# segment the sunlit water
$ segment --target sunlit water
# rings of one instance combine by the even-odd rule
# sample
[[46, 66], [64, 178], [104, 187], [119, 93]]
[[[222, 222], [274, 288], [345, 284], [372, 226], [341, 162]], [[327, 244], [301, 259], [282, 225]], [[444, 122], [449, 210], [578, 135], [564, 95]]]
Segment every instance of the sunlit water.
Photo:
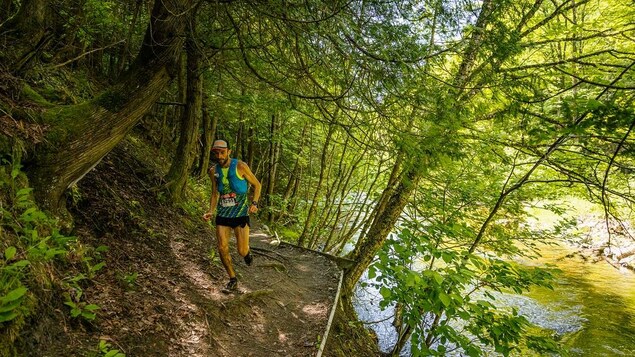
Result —
[[[504, 307], [516, 307], [525, 317], [538, 326], [552, 330], [554, 335], [563, 340], [573, 356], [635, 356], [635, 273], [625, 270], [618, 270], [604, 261], [594, 262], [583, 259], [578, 255], [568, 258], [564, 258], [574, 250], [562, 247], [549, 247], [542, 250], [543, 257], [538, 261], [525, 262], [532, 265], [550, 263], [562, 270], [553, 291], [548, 289], [535, 289], [523, 295], [497, 294], [497, 305]], [[378, 306], [381, 297], [374, 288], [359, 288], [357, 292], [356, 310], [361, 320], [376, 322], [370, 325], [378, 335], [381, 350], [386, 351], [391, 349], [396, 339], [396, 333], [391, 323], [392, 309], [381, 311]], [[408, 345], [404, 351], [410, 350]]]

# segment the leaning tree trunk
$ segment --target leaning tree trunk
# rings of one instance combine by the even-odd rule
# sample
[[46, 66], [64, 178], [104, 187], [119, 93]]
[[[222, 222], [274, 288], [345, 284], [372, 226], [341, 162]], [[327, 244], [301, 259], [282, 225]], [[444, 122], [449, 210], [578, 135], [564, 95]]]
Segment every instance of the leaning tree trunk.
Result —
[[[359, 242], [348, 257], [356, 262], [353, 266], [346, 271], [343, 283], [342, 298], [346, 299], [350, 299], [356, 283], [361, 277], [372, 261], [393, 228], [407, 203], [421, 176], [420, 168], [413, 164], [390, 196], [386, 205], [382, 208], [381, 212], [376, 212], [374, 221], [365, 237], [361, 237]], [[387, 186], [386, 190], [391, 189]]]
[[[423, 161], [416, 161], [410, 164], [404, 174], [400, 176], [399, 185], [388, 195], [384, 206], [373, 214], [374, 219], [365, 237], [361, 237], [354, 250], [348, 257], [356, 261], [354, 266], [346, 270], [343, 283], [342, 298], [350, 301], [356, 284], [370, 264], [390, 233], [407, 203], [410, 195], [413, 191], [422, 174]], [[476, 92], [463, 90], [470, 79], [472, 69], [475, 65], [480, 45], [487, 34], [484, 30], [491, 19], [492, 13], [495, 9], [495, 2], [491, 0], [484, 0], [475, 26], [477, 30], [473, 32], [462, 55], [462, 59], [457, 72], [453, 79], [452, 93], [454, 98], [461, 98], [446, 104], [454, 112], [458, 112], [459, 103], [464, 103]], [[447, 109], [442, 107], [436, 117], [444, 119]], [[388, 186], [385, 190], [391, 190]], [[464, 94], [463, 98], [459, 94]]]
[[173, 202], [178, 202], [182, 200], [190, 171], [195, 158], [195, 152], [197, 145], [198, 128], [199, 128], [202, 109], [202, 84], [200, 66], [200, 56], [194, 39], [190, 31], [188, 31], [187, 46], [187, 86], [185, 114], [181, 122], [179, 142], [176, 153], [166, 179], [168, 182], [166, 186]]
[[65, 190], [71, 185], [79, 180], [122, 140], [147, 110], [148, 111], [175, 75], [174, 69], [183, 45], [185, 27], [192, 0], [162, 0], [155, 3], [142, 47], [130, 70], [119, 82], [95, 99], [77, 105], [56, 107], [48, 110], [42, 114], [43, 123], [50, 127], [47, 136], [47, 143], [37, 148], [34, 158], [28, 165], [27, 170], [34, 193], [43, 208], [59, 214], [64, 213], [65, 207], [62, 197]]

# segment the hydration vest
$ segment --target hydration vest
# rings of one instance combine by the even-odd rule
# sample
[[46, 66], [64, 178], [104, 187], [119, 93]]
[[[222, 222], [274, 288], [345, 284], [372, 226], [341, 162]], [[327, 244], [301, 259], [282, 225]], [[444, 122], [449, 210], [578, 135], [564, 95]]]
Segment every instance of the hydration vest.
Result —
[[[228, 170], [227, 179], [228, 179], [231, 191], [232, 191], [238, 194], [243, 194], [247, 193], [248, 189], [248, 181], [244, 178], [239, 178], [237, 171], [238, 159], [232, 158]], [[218, 191], [222, 194], [224, 193], [223, 175], [224, 175], [223, 171], [220, 165], [217, 164], [216, 167], [215, 173]]]

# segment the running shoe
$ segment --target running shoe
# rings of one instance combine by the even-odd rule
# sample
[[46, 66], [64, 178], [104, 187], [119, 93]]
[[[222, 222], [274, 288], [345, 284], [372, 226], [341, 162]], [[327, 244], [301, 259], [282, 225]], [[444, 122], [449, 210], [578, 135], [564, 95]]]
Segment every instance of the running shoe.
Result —
[[230, 278], [229, 282], [226, 285], [221, 291], [224, 293], [230, 293], [237, 290], [237, 281], [238, 281], [236, 277], [232, 277], [234, 278]]
[[251, 266], [253, 261], [253, 256], [252, 256], [249, 251], [245, 257], [244, 255], [244, 260], [247, 266]]

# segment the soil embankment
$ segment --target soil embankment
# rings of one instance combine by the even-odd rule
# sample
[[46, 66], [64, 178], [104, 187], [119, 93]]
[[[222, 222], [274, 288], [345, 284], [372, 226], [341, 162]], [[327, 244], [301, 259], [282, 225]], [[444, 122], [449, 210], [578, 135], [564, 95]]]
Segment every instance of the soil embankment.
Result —
[[[340, 272], [335, 264], [321, 255], [285, 244], [272, 245], [268, 233], [255, 221], [252, 230], [252, 246], [255, 257], [253, 265], [248, 267], [237, 254], [232, 243], [232, 257], [238, 274], [240, 294], [223, 294], [220, 290], [228, 279], [215, 251], [213, 229], [195, 214], [162, 202], [156, 188], [162, 185], [157, 169], [148, 166], [143, 154], [144, 147], [129, 140], [122, 143], [80, 182], [70, 205], [75, 219], [75, 234], [90, 258], [71, 262], [59, 271], [102, 262], [106, 265], [91, 279], [80, 279], [77, 285], [82, 301], [100, 306], [95, 321], [70, 318], [69, 309], [60, 298], [45, 302], [21, 338], [19, 348], [26, 356], [100, 356], [99, 343], [105, 340], [110, 351], [115, 349], [130, 356], [315, 356], [322, 341], [337, 290]], [[373, 347], [360, 323], [349, 323], [347, 315], [339, 312], [324, 356], [359, 355], [372, 356]], [[61, 291], [50, 296], [62, 296]], [[107, 250], [94, 248], [106, 246]]]

